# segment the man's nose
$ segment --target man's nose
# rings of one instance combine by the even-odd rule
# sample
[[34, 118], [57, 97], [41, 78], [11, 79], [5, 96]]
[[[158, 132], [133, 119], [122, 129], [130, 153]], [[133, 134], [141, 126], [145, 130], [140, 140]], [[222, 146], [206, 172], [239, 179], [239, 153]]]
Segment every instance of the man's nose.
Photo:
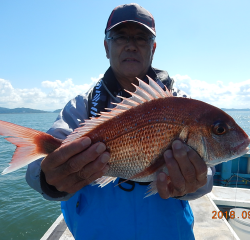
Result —
[[126, 48], [125, 46], [126, 51], [137, 51], [138, 50], [135, 39], [134, 38], [130, 38], [128, 42], [126, 44]]

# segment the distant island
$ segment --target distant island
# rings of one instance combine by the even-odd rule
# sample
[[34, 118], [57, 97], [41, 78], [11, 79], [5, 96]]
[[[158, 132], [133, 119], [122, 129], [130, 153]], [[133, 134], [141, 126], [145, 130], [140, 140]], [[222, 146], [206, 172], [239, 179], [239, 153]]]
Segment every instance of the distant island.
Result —
[[60, 113], [62, 109], [56, 109], [58, 110], [53, 111], [53, 113]]
[[243, 109], [237, 109], [231, 108], [233, 109], [220, 108], [224, 111], [250, 111], [250, 109], [249, 108]]
[[58, 113], [62, 110], [60, 109], [58, 109], [52, 112], [53, 111], [46, 111], [34, 109], [26, 108], [16, 108], [12, 109], [0, 107], [0, 114], [20, 114], [37, 113]]

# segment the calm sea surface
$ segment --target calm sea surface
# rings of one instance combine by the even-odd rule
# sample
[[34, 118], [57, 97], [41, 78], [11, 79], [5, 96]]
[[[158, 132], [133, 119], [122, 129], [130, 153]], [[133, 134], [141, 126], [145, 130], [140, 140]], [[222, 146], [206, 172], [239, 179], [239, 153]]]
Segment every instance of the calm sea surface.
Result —
[[[26, 167], [25, 167], [12, 173], [5, 175], [0, 175], [0, 239], [5, 240], [33, 240], [40, 239], [47, 230], [60, 214], [60, 202], [52, 202], [44, 200], [39, 194], [28, 186], [25, 180]], [[46, 113], [44, 114], [0, 114], [0, 120], [8, 121], [17, 124], [46, 132], [50, 127], [58, 115], [54, 113]], [[15, 147], [0, 136], [0, 173], [6, 168], [13, 154]], [[250, 111], [227, 111], [245, 131], [250, 135]]]
[[[28, 186], [25, 180], [26, 167], [6, 175], [0, 175], [0, 240], [33, 240], [40, 239], [46, 231], [59, 215], [60, 213], [60, 202], [53, 202], [44, 200], [41, 195]], [[0, 114], [0, 119], [27, 127], [46, 132], [55, 120], [58, 114], [56, 113], [44, 113], [39, 114]], [[15, 147], [0, 136], [0, 173], [6, 168], [13, 154]]]

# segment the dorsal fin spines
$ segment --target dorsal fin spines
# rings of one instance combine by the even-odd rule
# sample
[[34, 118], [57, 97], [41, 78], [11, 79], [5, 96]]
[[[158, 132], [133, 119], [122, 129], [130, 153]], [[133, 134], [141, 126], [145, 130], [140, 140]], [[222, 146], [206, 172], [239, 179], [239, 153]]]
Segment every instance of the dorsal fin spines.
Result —
[[174, 97], [172, 93], [173, 92], [170, 92], [168, 88], [164, 85], [164, 87], [165, 91], [164, 91], [168, 96], [169, 97]]
[[117, 96], [123, 100], [122, 103], [124, 103], [124, 104], [132, 106], [132, 107], [140, 105], [138, 102], [134, 101], [129, 98], [121, 97], [123, 96]]
[[135, 93], [127, 90], [124, 90], [132, 96], [130, 98], [126, 98], [121, 96], [117, 96], [123, 100], [119, 103], [111, 103], [117, 106], [113, 108], [106, 108], [104, 109], [110, 112], [100, 112], [97, 117], [93, 117], [83, 123], [81, 123], [79, 128], [75, 129], [73, 133], [68, 136], [63, 142], [64, 143], [69, 142], [81, 137], [101, 124], [115, 117], [132, 108], [149, 101], [153, 100], [153, 99], [169, 97], [173, 96], [166, 87], [166, 92], [153, 80], [147, 76], [149, 80], [149, 84], [147, 84], [138, 78], [137, 79], [139, 82], [139, 86], [134, 85], [136, 89]]
[[129, 105], [123, 103], [123, 101], [120, 103], [113, 103], [111, 104], [116, 104], [117, 105], [116, 109], [127, 110], [128, 110], [133, 107]]
[[138, 78], [137, 79], [139, 82], [139, 87], [146, 91], [147, 92], [155, 99], [160, 98], [162, 97], [156, 89], [155, 89], [151, 86], [147, 84]]
[[107, 118], [111, 118], [115, 115], [113, 115], [108, 112], [99, 112], [101, 113], [101, 117]]
[[154, 97], [149, 94], [151, 93], [149, 93], [143, 89], [139, 86], [136, 85], [132, 83], [132, 84], [136, 89], [136, 91], [134, 93], [140, 96], [146, 100], [146, 101], [150, 101], [154, 99]]
[[138, 95], [127, 90], [123, 90], [129, 93], [129, 94], [133, 97], [129, 98], [141, 104], [145, 102], [147, 102], [147, 100]]
[[85, 123], [88, 124], [97, 124], [101, 122], [102, 122], [104, 121], [100, 119], [100, 116], [98, 119], [94, 118], [85, 120]]
[[148, 76], [147, 76], [149, 80], [149, 85], [159, 93], [163, 98], [166, 97], [171, 97], [172, 95], [169, 91], [167, 92], [164, 91], [153, 79]]
[[105, 110], [111, 111], [106, 113], [108, 113], [114, 116], [115, 116], [120, 113], [126, 111], [126, 110], [119, 109], [115, 107], [116, 108], [105, 108]]

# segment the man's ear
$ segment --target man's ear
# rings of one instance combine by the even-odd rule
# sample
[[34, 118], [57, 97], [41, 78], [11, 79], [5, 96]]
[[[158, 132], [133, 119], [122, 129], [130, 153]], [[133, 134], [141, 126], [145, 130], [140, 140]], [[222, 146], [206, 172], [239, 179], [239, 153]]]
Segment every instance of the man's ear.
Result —
[[154, 55], [156, 47], [156, 42], [153, 43], [152, 54]]
[[109, 59], [110, 58], [109, 54], [109, 50], [107, 41], [105, 39], [104, 41], [104, 45], [106, 53], [106, 57]]

